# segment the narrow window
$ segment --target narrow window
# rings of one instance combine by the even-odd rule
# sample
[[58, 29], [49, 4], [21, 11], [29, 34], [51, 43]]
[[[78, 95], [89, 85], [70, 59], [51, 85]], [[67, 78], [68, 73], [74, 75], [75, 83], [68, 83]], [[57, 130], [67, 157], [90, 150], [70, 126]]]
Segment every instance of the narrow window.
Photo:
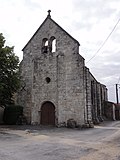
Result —
[[52, 52], [56, 52], [56, 40], [55, 38], [52, 42]]
[[42, 53], [47, 53], [48, 51], [48, 39], [46, 38], [45, 37], [42, 41]]
[[48, 41], [47, 39], [44, 45], [44, 46], [48, 46]]
[[56, 52], [56, 41], [55, 37], [52, 36], [50, 39], [50, 52], [53, 52], [51, 53]]

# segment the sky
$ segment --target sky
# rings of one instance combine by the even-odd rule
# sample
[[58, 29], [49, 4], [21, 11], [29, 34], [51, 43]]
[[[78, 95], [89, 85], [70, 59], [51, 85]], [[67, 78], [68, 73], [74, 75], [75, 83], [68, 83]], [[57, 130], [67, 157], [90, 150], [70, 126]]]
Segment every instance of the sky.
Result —
[[[100, 83], [105, 84], [108, 89], [108, 100], [111, 101], [116, 102], [115, 84], [120, 84], [120, 21], [120, 0], [0, 0], [0, 33], [2, 33], [6, 40], [6, 45], [15, 46], [14, 51], [21, 61], [23, 54], [21, 50], [26, 44], [47, 16], [47, 12], [50, 8], [52, 20], [54, 20], [64, 29], [80, 43], [80, 54], [85, 58], [85, 62], [86, 66], [90, 69], [90, 71], [94, 76]], [[119, 96], [120, 94], [120, 86], [118, 85]], [[120, 102], [120, 96], [119, 99]]]

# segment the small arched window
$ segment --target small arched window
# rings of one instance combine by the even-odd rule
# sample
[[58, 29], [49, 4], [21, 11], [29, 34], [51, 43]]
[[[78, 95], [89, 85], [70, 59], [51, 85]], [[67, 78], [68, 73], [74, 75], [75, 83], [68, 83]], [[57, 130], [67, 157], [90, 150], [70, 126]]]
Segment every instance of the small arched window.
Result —
[[47, 39], [44, 45], [44, 46], [48, 46], [48, 41]]
[[56, 52], [56, 39], [53, 35], [50, 39], [50, 52], [53, 52], [51, 53]]
[[48, 39], [46, 38], [45, 37], [42, 41], [42, 53], [47, 53], [48, 51]]
[[56, 40], [55, 38], [52, 42], [52, 52], [56, 52]]

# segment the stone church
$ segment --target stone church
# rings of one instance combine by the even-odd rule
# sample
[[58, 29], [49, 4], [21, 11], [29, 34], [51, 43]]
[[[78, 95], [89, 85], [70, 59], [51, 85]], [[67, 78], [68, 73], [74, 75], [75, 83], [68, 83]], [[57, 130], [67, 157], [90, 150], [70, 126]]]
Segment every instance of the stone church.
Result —
[[26, 116], [28, 124], [34, 124], [62, 126], [66, 126], [69, 119], [73, 119], [77, 125], [83, 125], [88, 124], [88, 125], [102, 121], [104, 113], [104, 107], [103, 103], [107, 100], [107, 90], [105, 85], [99, 83], [90, 72], [88, 68], [85, 65], [85, 61], [83, 57], [79, 54], [79, 42], [75, 39], [69, 34], [52, 19], [49, 10], [46, 18], [32, 37], [28, 42], [23, 49], [23, 59], [20, 65], [21, 81], [22, 85], [18, 95], [18, 103], [24, 107], [24, 115]]

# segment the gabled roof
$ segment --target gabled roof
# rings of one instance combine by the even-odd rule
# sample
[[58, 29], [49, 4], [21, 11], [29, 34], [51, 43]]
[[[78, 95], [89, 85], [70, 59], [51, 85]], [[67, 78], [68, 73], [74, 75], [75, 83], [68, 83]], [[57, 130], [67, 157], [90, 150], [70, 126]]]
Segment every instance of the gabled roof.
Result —
[[[75, 42], [79, 44], [77, 45], [80, 45], [78, 41], [75, 39], [68, 33], [60, 26], [51, 18], [50, 13], [49, 13], [45, 20], [43, 22], [37, 30], [33, 35], [26, 45], [24, 47], [22, 50], [22, 52], [25, 48], [30, 42], [37, 33], [47, 20], [48, 19], [49, 19], [56, 25], [64, 32], [72, 39], [74, 40], [72, 41], [76, 41]], [[48, 10], [48, 12], [49, 12], [49, 11]]]

